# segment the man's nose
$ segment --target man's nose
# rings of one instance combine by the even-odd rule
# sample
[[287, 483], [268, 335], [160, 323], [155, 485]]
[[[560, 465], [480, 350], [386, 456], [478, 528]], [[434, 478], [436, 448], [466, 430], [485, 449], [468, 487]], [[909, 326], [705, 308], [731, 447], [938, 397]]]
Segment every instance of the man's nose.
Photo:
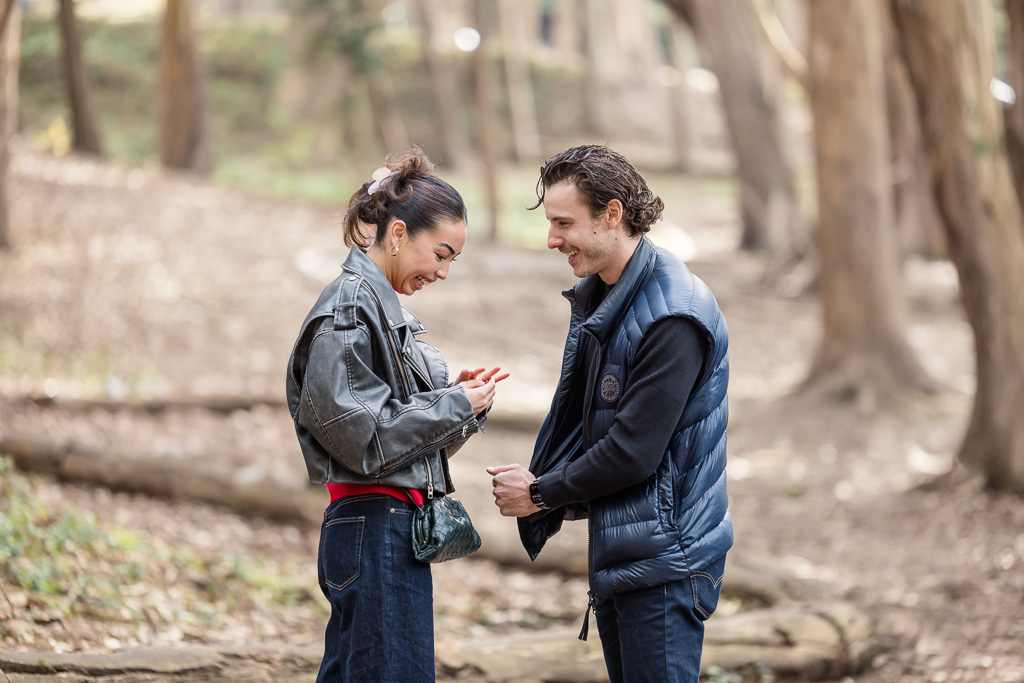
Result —
[[559, 236], [555, 234], [553, 230], [549, 229], [547, 245], [549, 249], [558, 249], [565, 244], [565, 240]]

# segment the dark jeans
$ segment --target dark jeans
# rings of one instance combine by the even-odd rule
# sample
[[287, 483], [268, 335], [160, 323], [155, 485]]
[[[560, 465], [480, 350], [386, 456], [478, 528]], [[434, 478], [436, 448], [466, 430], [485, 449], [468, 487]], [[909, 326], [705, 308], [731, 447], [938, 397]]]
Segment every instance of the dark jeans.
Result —
[[430, 566], [415, 560], [411, 549], [411, 516], [414, 506], [384, 494], [367, 494], [338, 499], [327, 508], [321, 532], [318, 563], [319, 583], [331, 606], [331, 614], [326, 628], [324, 655], [317, 678], [318, 683], [369, 681], [376, 683], [416, 683], [435, 680], [433, 640], [432, 589]]
[[609, 677], [612, 683], [691, 683], [699, 679], [705, 620], [714, 612], [720, 597], [725, 555], [704, 570], [679, 581], [648, 588], [615, 594], [596, 605], [595, 614]]

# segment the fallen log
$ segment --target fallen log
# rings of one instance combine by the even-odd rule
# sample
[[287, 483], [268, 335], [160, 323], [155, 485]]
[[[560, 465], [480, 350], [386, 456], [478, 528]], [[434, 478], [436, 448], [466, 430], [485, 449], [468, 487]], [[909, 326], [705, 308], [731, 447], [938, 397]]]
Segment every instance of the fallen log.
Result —
[[287, 489], [274, 482], [264, 480], [250, 481], [231, 476], [229, 472], [217, 468], [213, 458], [190, 459], [186, 461], [172, 461], [155, 455], [112, 453], [71, 443], [59, 443], [32, 436], [0, 431], [0, 453], [8, 456], [20, 470], [51, 475], [61, 480], [106, 487], [112, 490], [144, 494], [162, 498], [208, 503], [224, 506], [241, 513], [254, 513], [273, 519], [292, 522], [320, 523], [326, 502], [325, 493], [319, 489]]
[[[156, 414], [173, 411], [199, 409], [217, 413], [229, 414], [236, 411], [248, 411], [265, 406], [287, 412], [287, 403], [283, 395], [226, 395], [176, 396], [149, 398], [72, 397], [41, 395], [5, 396], [3, 400], [19, 403], [33, 404], [39, 407], [75, 411], [101, 410], [110, 412], [129, 411]], [[499, 410], [490, 413], [484, 427], [517, 431], [538, 432], [545, 416], [540, 413]]]
[[[263, 480], [250, 481], [216, 465], [217, 459], [212, 457], [171, 460], [155, 454], [112, 453], [72, 443], [58, 443], [39, 437], [0, 431], [0, 454], [7, 455], [20, 470], [50, 475], [61, 480], [168, 499], [212, 504], [225, 507], [241, 514], [255, 514], [273, 520], [310, 525], [320, 525], [327, 498], [321, 487], [286, 488], [273, 481]], [[556, 572], [573, 576], [585, 576], [587, 571], [585, 522], [573, 523], [549, 541], [536, 561], [531, 561], [521, 545], [514, 521], [497, 515], [487, 500], [468, 490], [465, 502], [484, 543], [473, 558], [492, 561], [502, 566], [541, 572]], [[739, 560], [730, 555], [723, 592], [750, 605], [769, 606], [795, 600], [830, 599], [839, 593], [838, 588], [797, 578], [782, 570]]]
[[[839, 602], [820, 605], [757, 610], [730, 617], [714, 617], [708, 622], [701, 671], [706, 675], [713, 666], [729, 671], [742, 671], [755, 666], [772, 672], [777, 679], [833, 680], [862, 673], [881, 648], [869, 618], [852, 605]], [[303, 648], [271, 647], [210, 648], [204, 647], [128, 649], [107, 653], [0, 652], [0, 678], [26, 683], [75, 680], [117, 683], [234, 681], [307, 680], [315, 674], [321, 654], [318, 646]], [[555, 628], [525, 634], [437, 641], [435, 651], [437, 679], [499, 683], [558, 680], [585, 683], [608, 680], [598, 637], [579, 642], [576, 628]]]

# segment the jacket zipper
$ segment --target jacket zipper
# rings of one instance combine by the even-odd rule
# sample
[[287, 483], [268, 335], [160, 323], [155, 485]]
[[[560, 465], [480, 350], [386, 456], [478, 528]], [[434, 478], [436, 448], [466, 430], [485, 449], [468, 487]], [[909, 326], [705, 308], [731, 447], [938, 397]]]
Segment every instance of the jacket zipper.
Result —
[[[406, 398], [410, 396], [412, 392], [404, 370], [405, 366], [397, 346], [397, 341], [394, 337], [394, 330], [390, 327], [390, 323], [385, 314], [384, 321], [388, 328], [385, 333], [388, 338], [388, 344], [390, 348], [396, 364], [395, 371], [398, 375], [404, 389]], [[383, 303], [373, 288], [364, 283], [360, 283], [373, 297], [380, 308], [381, 312], [385, 311]]]
[[[596, 389], [596, 382], [591, 380], [596, 379], [596, 374], [599, 370], [603, 351], [601, 344], [595, 335], [582, 327], [582, 332], [588, 334], [596, 347], [595, 359], [588, 371], [584, 400], [583, 421], [583, 440], [584, 448], [589, 448], [590, 440], [590, 410], [592, 406], [593, 393]], [[593, 521], [592, 506], [588, 505], [588, 516], [587, 520], [588, 530], [588, 603], [579, 637], [580, 640], [586, 641], [589, 631], [589, 617], [592, 609], [596, 609], [596, 600], [594, 588], [593, 567]]]

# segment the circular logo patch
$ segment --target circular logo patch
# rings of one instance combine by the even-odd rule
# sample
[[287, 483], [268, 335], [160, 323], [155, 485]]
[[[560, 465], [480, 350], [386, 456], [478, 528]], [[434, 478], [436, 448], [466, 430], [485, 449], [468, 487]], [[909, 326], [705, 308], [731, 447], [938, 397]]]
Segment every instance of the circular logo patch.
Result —
[[609, 403], [615, 401], [619, 397], [620, 391], [620, 385], [618, 380], [612, 373], [607, 373], [601, 378], [600, 388], [600, 392], [602, 399]]

